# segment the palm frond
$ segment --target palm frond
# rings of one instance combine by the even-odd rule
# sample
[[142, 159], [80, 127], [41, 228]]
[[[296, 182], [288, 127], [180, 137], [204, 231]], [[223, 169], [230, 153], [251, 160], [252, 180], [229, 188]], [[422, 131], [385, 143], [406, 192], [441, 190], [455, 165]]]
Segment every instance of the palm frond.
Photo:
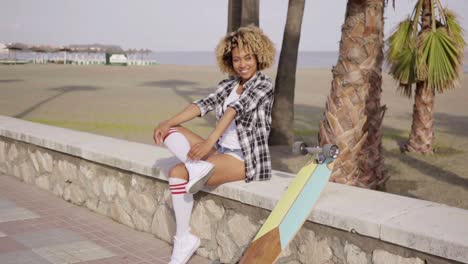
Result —
[[410, 45], [415, 43], [414, 39], [412, 39], [412, 23], [409, 17], [407, 19], [401, 22], [396, 28], [392, 34], [387, 40], [387, 44], [390, 46], [387, 52], [387, 59], [391, 61], [397, 58], [400, 51], [404, 48]]
[[412, 93], [411, 89], [412, 85], [416, 80], [415, 70], [416, 60], [415, 50], [416, 46], [416, 40], [414, 37], [411, 18], [408, 18], [399, 24], [392, 35], [386, 40], [389, 47], [387, 51], [386, 58], [387, 62], [390, 67], [390, 73], [399, 84], [399, 91], [406, 96], [411, 97]]
[[464, 33], [463, 29], [460, 24], [455, 13], [445, 7], [444, 12], [446, 20], [446, 25], [449, 32], [455, 42], [463, 51], [465, 49], [466, 43], [464, 39]]
[[418, 79], [425, 79], [429, 88], [433, 89], [440, 93], [458, 86], [458, 80], [461, 70], [459, 57], [463, 55], [458, 47], [456, 42], [453, 40], [445, 27], [440, 27], [433, 31], [421, 32], [418, 44], [418, 50], [420, 50], [420, 60], [418, 60], [417, 69], [427, 67], [427, 76], [418, 76]]

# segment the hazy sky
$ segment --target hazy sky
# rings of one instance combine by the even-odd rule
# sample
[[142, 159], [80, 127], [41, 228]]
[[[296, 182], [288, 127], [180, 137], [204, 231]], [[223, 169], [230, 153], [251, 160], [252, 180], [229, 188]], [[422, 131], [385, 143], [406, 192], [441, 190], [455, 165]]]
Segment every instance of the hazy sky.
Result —
[[[124, 48], [148, 48], [154, 51], [212, 51], [221, 37], [225, 34], [227, 25], [227, 0], [200, 0], [196, 1], [182, 0], [74, 0], [0, 0], [2, 12], [0, 19], [0, 43], [21, 42], [32, 44], [47, 44], [58, 45], [99, 43], [104, 44], [117, 44]], [[300, 50], [337, 50], [347, 0], [308, 1], [306, 3], [301, 37]], [[260, 0], [260, 25], [280, 49], [288, 5], [288, 0]], [[385, 32], [387, 36], [400, 20], [408, 15], [413, 9], [414, 0], [396, 0], [396, 10], [390, 6], [386, 8]], [[464, 28], [468, 31], [468, 0], [441, 0], [443, 5], [447, 5], [459, 15]]]

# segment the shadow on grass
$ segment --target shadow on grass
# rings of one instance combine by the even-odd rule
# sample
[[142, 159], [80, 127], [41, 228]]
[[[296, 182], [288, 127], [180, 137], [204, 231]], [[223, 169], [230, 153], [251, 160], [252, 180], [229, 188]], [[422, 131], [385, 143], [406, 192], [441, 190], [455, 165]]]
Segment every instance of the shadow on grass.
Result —
[[57, 94], [41, 101], [32, 106], [20, 113], [14, 116], [16, 118], [23, 118], [27, 115], [35, 110], [41, 106], [59, 97], [68, 93], [75, 92], [79, 92], [83, 91], [88, 92], [95, 91], [103, 88], [101, 88], [94, 86], [72, 85], [68, 85], [70, 86], [63, 86], [54, 88], [50, 88], [47, 90], [59, 92]]
[[0, 83], [12, 83], [25, 81], [22, 79], [0, 79]]
[[[416, 169], [422, 173], [436, 180], [458, 186], [468, 190], [468, 179], [454, 173], [431, 164], [430, 161], [423, 160], [424, 156], [418, 157], [417, 154], [409, 154], [401, 153], [397, 150], [384, 151], [384, 157], [389, 157], [397, 160], [403, 164]], [[295, 105], [295, 129], [296, 139], [303, 140], [312, 144], [317, 141], [317, 135], [320, 121], [323, 115], [324, 108], [315, 107], [304, 105]], [[446, 127], [450, 129], [449, 133], [466, 134], [461, 128], [468, 127], [468, 118], [448, 115], [441, 115], [439, 114], [435, 117], [441, 121], [440, 126]], [[383, 127], [384, 135], [384, 139], [390, 140], [396, 142], [398, 146], [402, 146], [408, 139], [408, 135], [409, 131], [400, 130], [389, 127]], [[436, 152], [435, 157], [450, 160], [450, 156], [462, 153], [462, 151], [451, 147], [436, 146]], [[393, 173], [398, 173], [395, 168], [386, 167]], [[281, 149], [284, 155], [285, 149]]]
[[435, 121], [435, 127], [440, 129], [440, 130], [449, 134], [453, 134], [459, 136], [467, 137], [468, 135], [468, 117], [466, 116], [460, 116], [443, 113], [437, 113], [434, 115]]
[[[165, 88], [173, 90], [176, 94], [184, 99], [188, 104], [194, 101], [202, 98], [215, 91], [217, 87], [211, 87], [205, 88], [197, 87], [199, 83], [189, 81], [169, 79], [169, 80], [156, 81], [144, 82], [139, 85], [145, 87], [150, 87]], [[205, 118], [210, 126], [214, 126], [216, 123], [216, 119], [214, 115], [207, 115], [203, 118]], [[181, 110], [184, 106], [181, 106]]]
[[444, 182], [451, 184], [455, 186], [459, 186], [468, 191], [468, 179], [462, 177], [452, 172], [440, 168], [425, 161], [424, 161], [412, 156], [415, 154], [401, 154], [390, 151], [385, 153], [387, 157], [391, 157], [397, 159], [404, 164], [405, 164], [418, 170], [422, 173], [429, 176], [434, 179], [439, 181]]
[[[384, 157], [390, 157], [399, 160], [400, 162], [418, 170], [422, 173], [431, 177], [436, 180], [444, 182], [461, 187], [468, 190], [468, 179], [462, 177], [454, 173], [433, 165], [429, 161], [425, 161], [418, 158], [418, 154], [410, 153], [402, 153], [396, 150], [390, 151], [384, 151]], [[404, 135], [408, 132], [388, 127], [384, 127], [384, 138], [386, 138], [395, 141], [400, 147], [408, 140], [408, 136]], [[449, 156], [461, 153], [463, 151], [448, 147], [439, 147], [440, 151], [438, 151], [433, 155], [450, 160]], [[421, 159], [425, 156], [420, 155]]]
[[[433, 117], [434, 121], [434, 129], [442, 132], [459, 136], [468, 137], [468, 116], [463, 116], [455, 115], [444, 113], [435, 113]], [[398, 119], [405, 120], [412, 120], [412, 115], [413, 114], [409, 113], [405, 115], [398, 117]], [[411, 126], [408, 126], [408, 133], [410, 132]], [[437, 131], [436, 132], [435, 132], [437, 137]]]

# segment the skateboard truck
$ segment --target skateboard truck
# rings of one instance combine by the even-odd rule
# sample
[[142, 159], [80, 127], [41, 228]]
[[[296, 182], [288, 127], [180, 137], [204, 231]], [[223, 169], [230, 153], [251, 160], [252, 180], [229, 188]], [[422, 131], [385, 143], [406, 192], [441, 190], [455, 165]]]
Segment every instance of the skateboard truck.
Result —
[[293, 143], [293, 153], [295, 154], [299, 154], [304, 155], [311, 154], [315, 155], [314, 162], [317, 164], [323, 164], [327, 159], [331, 159], [332, 160], [336, 159], [339, 153], [339, 149], [337, 145], [331, 144], [327, 144], [322, 147], [310, 147], [304, 142], [300, 141]]

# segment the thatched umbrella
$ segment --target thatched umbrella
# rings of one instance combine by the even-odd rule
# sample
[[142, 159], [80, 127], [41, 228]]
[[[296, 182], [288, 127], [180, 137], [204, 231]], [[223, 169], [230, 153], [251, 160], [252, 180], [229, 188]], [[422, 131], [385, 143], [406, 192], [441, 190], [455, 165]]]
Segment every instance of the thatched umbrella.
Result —
[[58, 50], [57, 48], [51, 46], [41, 45], [35, 45], [30, 48], [30, 50], [35, 52], [37, 53], [41, 53], [43, 54], [41, 59], [44, 59], [45, 57], [45, 61], [48, 62], [48, 58], [47, 53], [54, 52]]
[[9, 51], [9, 58], [10, 56], [10, 52], [13, 51], [14, 51], [14, 59], [16, 62], [16, 52], [19, 51], [24, 51], [29, 50], [29, 46], [23, 43], [8, 43], [10, 44], [6, 44], [6, 47]]
[[148, 53], [149, 55], [152, 51], [149, 49], [148, 49], [144, 48], [146, 49], [141, 49], [137, 52], [141, 54], [141, 60], [144, 61], [144, 57], [148, 56]]
[[57, 51], [62, 52], [64, 52], [64, 65], [68, 64], [67, 63], [67, 52], [72, 52], [72, 49], [70, 47], [66, 46], [62, 46], [58, 48]]
[[125, 55], [126, 53], [129, 58], [130, 58], [130, 56], [132, 61], [128, 61], [132, 64], [136, 63], [137, 56], [136, 58], [135, 54], [138, 54], [138, 50], [136, 49], [128, 49], [126, 50], [125, 51]]

